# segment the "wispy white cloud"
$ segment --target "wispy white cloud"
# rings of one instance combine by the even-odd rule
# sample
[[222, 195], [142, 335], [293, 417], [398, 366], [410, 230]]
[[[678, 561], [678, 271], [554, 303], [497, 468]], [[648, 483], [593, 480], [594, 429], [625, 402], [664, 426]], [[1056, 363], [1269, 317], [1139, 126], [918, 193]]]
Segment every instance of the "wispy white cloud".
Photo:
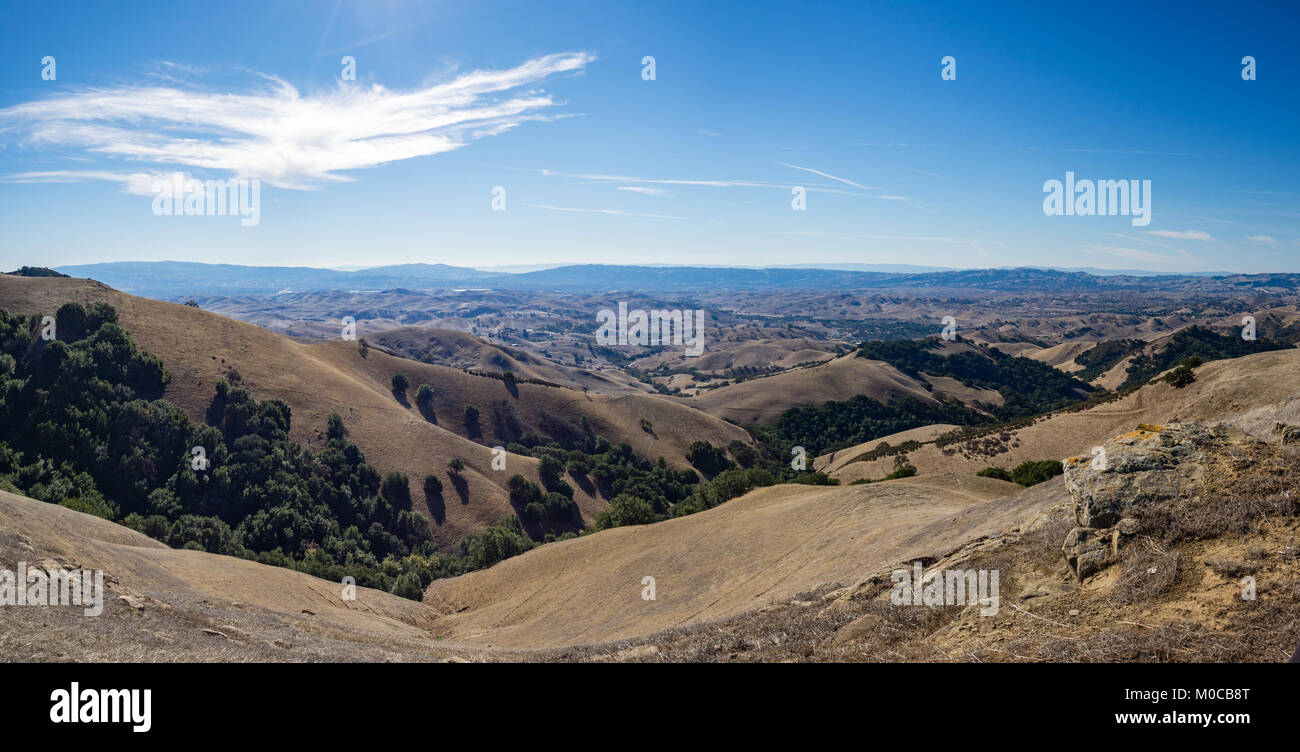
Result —
[[1173, 249], [1175, 253], [1161, 253], [1144, 249], [1107, 245], [1088, 245], [1083, 248], [1083, 253], [1093, 255], [1098, 254], [1114, 256], [1136, 261], [1166, 265], [1176, 264], [1182, 266], [1202, 267], [1205, 263], [1197, 258], [1177, 249]]
[[1199, 230], [1159, 230], [1155, 231], [1142, 231], [1142, 233], [1148, 235], [1173, 239], [1186, 240], [1213, 241], [1214, 239], [1209, 233]]
[[[717, 179], [713, 180], [652, 178], [596, 173], [570, 173], [543, 169], [540, 173], [546, 176], [564, 177], [595, 182], [654, 185], [672, 185], [692, 187], [781, 189], [787, 192], [793, 187], [794, 183], [774, 183], [746, 180]], [[812, 192], [830, 193], [854, 196], [863, 196], [868, 195], [857, 191], [850, 191], [834, 188], [804, 185], [807, 191]]]
[[639, 213], [610, 209], [565, 207], [534, 204], [525, 204], [530, 207], [551, 211], [602, 214], [629, 217], [682, 220], [686, 217], [667, 215]]
[[1267, 244], [1275, 244], [1277, 241], [1275, 237], [1264, 235], [1247, 235], [1247, 239], [1255, 242]]
[[820, 170], [795, 165], [783, 162], [777, 162], [777, 164], [797, 170], [803, 171], [845, 184], [865, 191], [870, 190], [879, 190], [876, 188], [866, 186], [851, 180], [833, 175]]
[[626, 191], [662, 197], [671, 196], [672, 192], [663, 189], [645, 186], [617, 186], [616, 190]]
[[183, 85], [82, 89], [0, 109], [0, 137], [31, 149], [143, 166], [132, 170], [105, 169], [25, 173], [28, 179], [103, 179], [126, 183], [151, 171], [197, 170], [224, 173], [223, 177], [255, 178], [279, 187], [305, 189], [327, 182], [351, 180], [344, 172], [450, 151], [530, 121], [556, 119], [546, 112], [558, 104], [553, 97], [532, 87], [551, 76], [583, 69], [594, 57], [582, 52], [544, 55], [507, 70], [479, 70], [461, 74], [446, 82], [404, 92], [346, 82], [324, 93], [304, 94], [282, 79], [265, 75], [253, 90], [242, 93], [217, 93]]
[[718, 132], [706, 129], [700, 129], [698, 134], [710, 137], [721, 137], [722, 134]]

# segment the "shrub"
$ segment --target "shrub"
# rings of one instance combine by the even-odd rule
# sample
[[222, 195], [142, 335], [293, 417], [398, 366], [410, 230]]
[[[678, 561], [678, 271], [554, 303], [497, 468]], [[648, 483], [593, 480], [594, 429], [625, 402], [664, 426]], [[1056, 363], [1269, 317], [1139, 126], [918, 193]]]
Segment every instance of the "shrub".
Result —
[[404, 395], [407, 391], [410, 385], [409, 377], [402, 373], [398, 373], [393, 375], [391, 382], [392, 390], [399, 395]]
[[391, 471], [384, 476], [381, 487], [381, 495], [396, 508], [405, 509], [410, 507], [411, 500], [408, 477], [404, 474], [396, 471]]
[[340, 415], [336, 413], [332, 413], [328, 416], [327, 423], [327, 437], [331, 440], [339, 440], [343, 439], [345, 432], [344, 424]]
[[1028, 487], [1043, 482], [1063, 473], [1063, 467], [1061, 462], [1056, 460], [1044, 460], [1040, 461], [1027, 461], [1018, 466], [1011, 471], [1011, 480], [1016, 483]]
[[993, 478], [1006, 481], [1012, 481], [1012, 474], [1002, 467], [992, 466], [983, 469], [977, 472], [977, 476]]
[[434, 396], [434, 390], [429, 384], [423, 383], [417, 389], [415, 398], [418, 405], [427, 406], [432, 403]]
[[903, 465], [884, 477], [882, 480], [889, 480], [917, 476], [917, 470], [914, 466], [908, 465]]
[[1185, 363], [1165, 374], [1164, 381], [1176, 388], [1182, 388], [1194, 382], [1195, 378], [1192, 368]]
[[720, 449], [703, 440], [697, 440], [690, 445], [686, 456], [693, 466], [708, 475], [715, 475], [731, 467], [732, 463], [726, 457], [724, 452]]

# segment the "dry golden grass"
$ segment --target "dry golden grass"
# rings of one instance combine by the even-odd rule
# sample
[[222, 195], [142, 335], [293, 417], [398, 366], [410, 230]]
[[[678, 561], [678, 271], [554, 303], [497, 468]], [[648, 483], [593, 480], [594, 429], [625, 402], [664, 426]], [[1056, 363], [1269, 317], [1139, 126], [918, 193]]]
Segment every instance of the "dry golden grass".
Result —
[[[1032, 510], [1017, 503], [995, 504], [989, 501], [1019, 489], [1012, 483], [977, 477], [929, 478], [854, 487], [776, 486], [757, 490], [709, 511], [648, 526], [618, 528], [536, 549], [482, 571], [431, 584], [424, 600], [447, 615], [437, 626], [450, 641], [514, 648], [534, 648], [622, 639], [753, 610], [829, 582], [849, 581], [908, 554], [932, 556], [975, 535], [994, 533], [1018, 515]], [[642, 577], [655, 577], [657, 600], [642, 600]]]
[[995, 391], [970, 389], [951, 379], [934, 379], [934, 392], [927, 390], [922, 382], [911, 378], [889, 364], [857, 357], [851, 353], [817, 366], [796, 369], [703, 391], [699, 395], [685, 399], [685, 403], [711, 414], [745, 425], [770, 423], [791, 407], [846, 400], [860, 394], [879, 400], [909, 397], [927, 403], [937, 403], [934, 393], [943, 393], [960, 400], [977, 400], [996, 405], [1003, 399]]

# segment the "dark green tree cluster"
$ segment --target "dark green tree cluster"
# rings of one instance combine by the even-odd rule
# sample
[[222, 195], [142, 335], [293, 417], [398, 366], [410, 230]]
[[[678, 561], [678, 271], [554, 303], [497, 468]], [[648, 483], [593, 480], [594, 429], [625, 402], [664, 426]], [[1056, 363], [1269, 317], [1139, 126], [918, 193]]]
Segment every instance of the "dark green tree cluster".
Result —
[[924, 340], [869, 342], [860, 346], [857, 356], [887, 362], [915, 379], [922, 374], [951, 377], [970, 387], [997, 391], [1003, 397], [1003, 404], [987, 408], [999, 419], [1006, 420], [1043, 413], [1081, 400], [1094, 389], [1087, 384], [1046, 364], [1026, 358], [1012, 356], [990, 347], [982, 347], [979, 352], [966, 351], [945, 355], [937, 351], [941, 344], [937, 337]]
[[327, 445], [317, 453], [289, 439], [290, 407], [280, 400], [256, 401], [247, 390], [219, 380], [204, 425], [191, 420], [182, 409], [158, 398], [170, 378], [159, 359], [138, 350], [108, 305], [67, 304], [55, 314], [56, 340], [42, 340], [40, 318], [0, 313], [0, 486], [117, 521], [175, 546], [244, 557], [296, 568], [336, 580], [350, 574], [361, 584], [395, 591], [398, 581], [428, 583], [432, 578], [463, 570], [463, 563], [437, 555], [425, 518], [412, 510], [407, 478], [395, 473], [383, 478], [345, 437], [341, 419], [331, 415]]
[[[1127, 370], [1128, 375], [1121, 389], [1146, 383], [1161, 373], [1182, 363], [1188, 358], [1195, 357], [1201, 362], [1240, 357], [1261, 352], [1289, 348], [1289, 344], [1266, 338], [1247, 340], [1238, 335], [1223, 335], [1201, 326], [1191, 326], [1174, 333], [1163, 347], [1152, 353], [1141, 353], [1134, 357]], [[1192, 381], [1189, 367], [1188, 372], [1177, 377], [1185, 385]]]
[[913, 398], [900, 398], [882, 402], [860, 394], [843, 401], [832, 401], [816, 406], [797, 407], [786, 410], [773, 424], [754, 431], [765, 440], [784, 447], [802, 446], [811, 457], [921, 426], [937, 423], [972, 425], [989, 421], [989, 417], [972, 409], [951, 402], [925, 403]]

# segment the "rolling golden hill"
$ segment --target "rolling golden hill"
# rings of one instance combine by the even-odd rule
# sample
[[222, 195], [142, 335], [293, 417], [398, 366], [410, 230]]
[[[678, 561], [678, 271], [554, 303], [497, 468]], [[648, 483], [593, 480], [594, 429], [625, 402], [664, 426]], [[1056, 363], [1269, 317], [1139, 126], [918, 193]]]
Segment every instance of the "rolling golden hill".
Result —
[[[164, 396], [201, 422], [213, 396], [215, 381], [237, 371], [243, 384], [258, 399], [282, 398], [293, 410], [291, 436], [317, 448], [324, 442], [327, 415], [340, 413], [351, 439], [381, 472], [396, 470], [410, 477], [417, 508], [421, 503], [420, 483], [426, 474], [439, 474], [448, 490], [447, 463], [458, 456], [466, 462], [464, 494], [447, 492], [443, 503], [427, 509], [439, 545], [451, 543], [512, 512], [504, 484], [516, 472], [536, 481], [536, 459], [508, 453], [504, 470], [492, 470], [492, 447], [513, 440], [526, 430], [576, 431], [585, 417], [592, 432], [616, 442], [627, 441], [637, 452], [652, 459], [662, 456], [673, 466], [688, 467], [685, 454], [691, 442], [702, 439], [723, 447], [733, 440], [751, 441], [743, 429], [658, 395], [604, 394], [519, 382], [515, 395], [502, 380], [392, 356], [372, 348], [364, 353], [355, 341], [302, 342], [196, 308], [123, 294], [91, 280], [0, 275], [0, 308], [16, 312], [53, 314], [63, 302], [105, 302], [116, 307], [120, 321], [141, 348], [160, 357], [173, 376]], [[575, 487], [575, 500], [587, 520], [607, 503]], [[431, 409], [423, 410], [413, 403], [415, 388], [425, 382], [436, 390]], [[412, 385], [405, 401], [394, 395], [390, 379], [399, 372], [407, 375]], [[480, 412], [478, 429], [465, 425], [465, 405], [474, 405]]]

